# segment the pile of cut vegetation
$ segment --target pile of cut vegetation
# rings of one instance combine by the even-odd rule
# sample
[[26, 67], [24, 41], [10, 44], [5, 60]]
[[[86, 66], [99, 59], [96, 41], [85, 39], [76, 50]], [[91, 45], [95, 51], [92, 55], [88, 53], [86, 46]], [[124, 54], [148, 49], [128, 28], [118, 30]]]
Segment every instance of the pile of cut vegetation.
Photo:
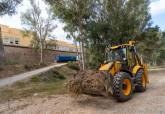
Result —
[[99, 72], [90, 70], [86, 70], [88, 71], [82, 71], [84, 72], [81, 71], [77, 74], [71, 79], [69, 80], [67, 84], [68, 90], [71, 95], [77, 95], [75, 96], [82, 94], [98, 95], [102, 95], [104, 96], [106, 95], [105, 82], [105, 77], [101, 76]]

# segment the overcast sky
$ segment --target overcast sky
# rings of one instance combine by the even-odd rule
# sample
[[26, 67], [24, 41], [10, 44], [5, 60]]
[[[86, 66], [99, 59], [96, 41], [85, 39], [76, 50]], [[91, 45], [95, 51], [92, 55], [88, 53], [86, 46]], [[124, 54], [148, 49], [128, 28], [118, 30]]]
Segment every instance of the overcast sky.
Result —
[[[150, 10], [152, 17], [153, 25], [157, 25], [162, 29], [160, 30], [165, 30], [165, 0], [154, 0], [154, 2], [152, 2], [150, 6]], [[12, 16], [4, 15], [6, 16], [0, 17], [0, 24], [2, 24], [7, 25], [11, 27], [23, 29], [23, 26], [21, 25], [21, 21], [20, 17], [21, 13], [26, 11], [26, 9], [28, 9], [30, 7], [29, 0], [23, 0], [23, 2], [17, 9], [17, 14], [16, 14]], [[63, 31], [63, 27], [65, 25], [57, 21], [55, 23], [57, 24], [57, 28], [54, 30], [53, 35], [55, 35], [58, 40], [64, 40], [62, 41], [73, 42], [65, 39], [66, 35], [67, 34]], [[38, 0], [40, 5], [43, 11], [45, 8], [45, 4], [41, 1], [43, 0]]]

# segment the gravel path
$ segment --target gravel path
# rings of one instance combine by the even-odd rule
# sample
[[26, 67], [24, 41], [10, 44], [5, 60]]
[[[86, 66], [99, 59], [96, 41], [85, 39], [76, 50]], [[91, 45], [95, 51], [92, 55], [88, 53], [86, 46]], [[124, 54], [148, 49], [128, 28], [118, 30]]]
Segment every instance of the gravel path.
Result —
[[0, 87], [7, 86], [5, 85], [10, 85], [18, 81], [28, 78], [33, 76], [47, 71], [53, 68], [62, 66], [66, 64], [67, 63], [63, 63], [61, 64], [57, 64], [50, 66], [46, 67], [31, 71], [25, 73], [17, 74], [19, 75], [14, 75], [14, 76], [3, 79], [0, 80]]
[[[165, 114], [165, 71], [153, 71], [149, 73], [150, 83], [147, 88], [147, 91], [143, 93], [134, 93], [133, 97], [132, 99], [128, 101], [123, 103], [117, 102], [111, 97], [107, 98], [103, 97], [98, 97], [83, 95], [76, 99], [68, 95], [58, 95], [50, 97], [44, 98], [34, 97], [31, 104], [19, 106], [19, 108], [15, 107], [15, 110], [5, 111], [6, 113], [5, 114], [11, 113], [14, 114]], [[29, 100], [24, 100], [26, 101], [19, 102], [22, 103]]]

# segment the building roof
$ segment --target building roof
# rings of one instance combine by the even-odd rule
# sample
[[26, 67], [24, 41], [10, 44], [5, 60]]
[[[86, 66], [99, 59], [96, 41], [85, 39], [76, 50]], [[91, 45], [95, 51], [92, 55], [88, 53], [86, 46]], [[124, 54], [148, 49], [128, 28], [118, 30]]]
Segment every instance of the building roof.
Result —
[[76, 48], [76, 44], [75, 46], [74, 44], [63, 41], [59, 40], [56, 40], [56, 44], [58, 45], [65, 46], [73, 48]]

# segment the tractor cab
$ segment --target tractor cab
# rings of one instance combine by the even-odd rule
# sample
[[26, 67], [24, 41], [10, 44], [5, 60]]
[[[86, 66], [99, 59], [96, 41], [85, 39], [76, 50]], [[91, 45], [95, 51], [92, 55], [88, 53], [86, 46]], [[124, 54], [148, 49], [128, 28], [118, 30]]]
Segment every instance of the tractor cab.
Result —
[[141, 65], [142, 63], [142, 62], [138, 55], [137, 55], [135, 47], [134, 42], [130, 41], [128, 44], [119, 45], [117, 46], [113, 46], [108, 49], [107, 48], [106, 57], [106, 62], [116, 62], [121, 64], [122, 65], [122, 69], [125, 68], [127, 68], [124, 70], [127, 70], [131, 71], [133, 67], [133, 66], [137, 65]]
[[106, 53], [107, 62], [108, 61], [117, 61], [115, 60], [121, 61], [126, 60], [126, 48], [121, 48], [117, 49], [114, 49]]

